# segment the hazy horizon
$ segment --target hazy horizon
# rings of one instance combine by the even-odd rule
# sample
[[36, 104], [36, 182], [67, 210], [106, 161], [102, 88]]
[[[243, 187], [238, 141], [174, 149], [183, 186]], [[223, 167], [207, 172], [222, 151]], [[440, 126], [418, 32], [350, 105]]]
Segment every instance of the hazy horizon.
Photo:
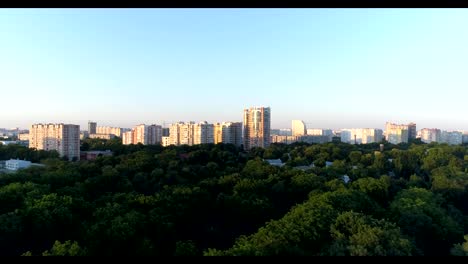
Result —
[[434, 127], [446, 130], [468, 130], [468, 123], [464, 121], [468, 79], [468, 36], [463, 34], [468, 23], [468, 9], [336, 9], [0, 9], [0, 29], [2, 36], [0, 43], [1, 99], [0, 128], [20, 127], [27, 130], [32, 123], [74, 123], [86, 131], [88, 120], [96, 121], [99, 126], [131, 127], [140, 123], [159, 124], [181, 121], [241, 122], [244, 108], [255, 106], [271, 106], [272, 128], [290, 128], [292, 119], [303, 120], [309, 128], [350, 128], [367, 127], [384, 129], [385, 122], [405, 123], [416, 122], [417, 129]]

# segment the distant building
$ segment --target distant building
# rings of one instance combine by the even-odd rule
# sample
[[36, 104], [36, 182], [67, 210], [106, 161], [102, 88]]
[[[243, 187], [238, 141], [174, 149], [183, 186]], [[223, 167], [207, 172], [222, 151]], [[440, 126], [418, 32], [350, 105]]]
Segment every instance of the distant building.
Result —
[[311, 144], [321, 144], [325, 143], [330, 142], [332, 141], [332, 137], [327, 135], [304, 135], [306, 136], [302, 136], [298, 137], [298, 141], [301, 142], [303, 142]]
[[97, 129], [97, 124], [98, 123], [94, 122], [89, 121], [88, 124], [88, 133], [91, 134], [96, 134], [97, 132], [96, 127]]
[[462, 132], [456, 131], [442, 131], [441, 134], [441, 141], [442, 143], [446, 143], [450, 145], [458, 145], [462, 144], [463, 140], [463, 136]]
[[170, 133], [170, 128], [162, 128], [162, 137], [169, 137]]
[[17, 141], [6, 141], [2, 140], [1, 142], [0, 140], [0, 145], [6, 145], [4, 146], [9, 145], [15, 145], [20, 143]]
[[104, 134], [99, 133], [95, 134], [89, 134], [89, 138], [94, 139], [104, 139], [109, 140], [115, 138], [115, 135], [113, 134]]
[[269, 165], [281, 167], [285, 165], [286, 164], [282, 162], [281, 159], [265, 159], [264, 161], [268, 162], [269, 164]]
[[166, 147], [170, 145], [170, 137], [168, 136], [163, 136], [162, 139], [162, 146]]
[[395, 144], [404, 143], [408, 143], [409, 138], [415, 139], [416, 137], [416, 124], [412, 123], [406, 125], [387, 122], [385, 128], [385, 132], [386, 140], [390, 143]]
[[80, 131], [80, 140], [83, 140], [89, 137], [89, 132], [87, 131]]
[[111, 134], [118, 137], [122, 137], [122, 128], [118, 127], [102, 126], [98, 126], [95, 134]]
[[431, 129], [427, 128], [424, 128], [420, 130], [420, 137], [422, 142], [426, 143], [437, 142], [441, 142], [441, 131], [440, 129], [432, 128]]
[[408, 136], [409, 140], [412, 139], [416, 139], [417, 134], [416, 125], [415, 123], [410, 123], [407, 125], [408, 129]]
[[349, 129], [342, 129], [341, 132], [341, 142], [343, 142], [353, 144], [365, 144], [381, 142], [383, 137], [383, 132], [381, 129], [369, 128], [353, 128]]
[[20, 133], [22, 134], [18, 134], [18, 139], [22, 141], [29, 141], [29, 133]]
[[67, 156], [70, 160], [80, 158], [80, 125], [64, 124], [32, 124], [30, 131], [30, 136], [29, 147], [39, 150], [56, 150], [61, 157]]
[[270, 107], [253, 107], [244, 110], [243, 125], [243, 145], [245, 150], [249, 150], [254, 147], [260, 147], [265, 148], [270, 145], [271, 113]]
[[95, 160], [97, 157], [102, 156], [112, 156], [113, 154], [113, 152], [109, 150], [105, 150], [107, 151], [81, 151], [80, 154], [80, 159], [83, 160]]
[[133, 135], [134, 133], [131, 129], [130, 131], [124, 132], [122, 135], [122, 144], [124, 145], [128, 145], [133, 144]]
[[292, 136], [302, 136], [307, 134], [307, 131], [305, 123], [301, 120], [292, 120]]
[[43, 166], [42, 164], [38, 164], [30, 162], [30, 161], [15, 159], [12, 159], [5, 161], [5, 167], [7, 170], [16, 171], [20, 169], [28, 168], [32, 166]]
[[162, 138], [162, 127], [159, 125], [148, 125], [142, 124], [135, 127], [130, 131], [124, 132], [122, 135], [122, 142], [124, 145], [135, 144], [152, 145], [161, 144]]
[[224, 122], [222, 123], [218, 123], [214, 124], [214, 143], [216, 144], [218, 143], [233, 144], [240, 147], [242, 143], [242, 123], [240, 122]]
[[313, 128], [309, 128], [311, 129], [307, 129], [307, 135], [327, 136], [328, 136], [332, 137], [334, 134], [332, 130], [331, 129]]
[[193, 143], [194, 145], [201, 144], [210, 144], [214, 143], [214, 125], [204, 121], [205, 122], [200, 122], [196, 124], [194, 124]]
[[464, 130], [462, 137], [462, 143], [468, 143], [468, 133], [465, 131]]
[[291, 144], [295, 142], [298, 142], [300, 137], [302, 136], [285, 136], [275, 135], [271, 135], [271, 143], [276, 143]]
[[210, 144], [215, 143], [215, 136], [216, 138], [215, 130], [215, 126], [205, 121], [197, 123], [193, 122], [183, 123], [185, 122], [180, 122], [171, 124], [169, 131], [169, 145], [173, 145], [177, 146], [181, 145], [185, 145]]

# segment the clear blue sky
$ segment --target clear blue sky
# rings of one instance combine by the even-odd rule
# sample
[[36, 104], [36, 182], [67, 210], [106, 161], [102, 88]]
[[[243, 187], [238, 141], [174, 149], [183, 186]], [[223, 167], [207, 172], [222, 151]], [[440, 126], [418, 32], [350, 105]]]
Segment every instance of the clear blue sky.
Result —
[[179, 121], [242, 121], [242, 109], [251, 106], [270, 106], [272, 110], [272, 128], [289, 128], [293, 119], [302, 119], [311, 127], [339, 128], [352, 127], [372, 127], [383, 128], [386, 121], [403, 122], [415, 121], [419, 129], [425, 127], [468, 130], [468, 9], [1, 9], [0, 17], [0, 127], [26, 127], [35, 122], [62, 122], [86, 125], [87, 120], [96, 120], [98, 124], [128, 127], [141, 123], [157, 123]]

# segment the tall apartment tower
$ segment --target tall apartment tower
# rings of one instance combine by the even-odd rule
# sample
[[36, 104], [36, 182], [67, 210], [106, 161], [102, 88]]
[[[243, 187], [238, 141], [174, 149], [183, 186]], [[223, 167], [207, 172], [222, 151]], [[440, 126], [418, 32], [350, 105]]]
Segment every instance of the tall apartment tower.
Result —
[[194, 125], [194, 134], [193, 143], [194, 145], [199, 144], [207, 144], [214, 143], [214, 125], [210, 124], [205, 121], [201, 122]]
[[301, 120], [292, 120], [292, 136], [302, 136], [307, 134], [307, 131], [305, 123]]
[[[404, 143], [408, 143], [409, 135], [409, 126], [407, 125], [401, 125], [388, 122], [387, 122], [385, 126], [386, 140], [391, 143], [394, 144]], [[415, 126], [414, 124], [414, 128], [415, 130]]]
[[175, 123], [171, 124], [169, 135], [169, 144], [177, 146], [182, 145], [190, 145], [190, 146], [194, 144], [194, 133], [195, 123], [193, 122], [183, 123], [185, 122], [177, 122], [179, 123]]
[[416, 139], [417, 134], [416, 125], [415, 123], [410, 123], [407, 125], [408, 129], [408, 137], [409, 141], [411, 139]]
[[97, 124], [98, 123], [94, 122], [89, 121], [88, 124], [88, 133], [91, 134], [96, 134], [97, 132]]
[[243, 125], [243, 129], [244, 137], [243, 135], [244, 149], [249, 150], [254, 147], [260, 147], [265, 148], [269, 146], [270, 144], [271, 112], [270, 107], [253, 107], [244, 110]]
[[39, 150], [56, 150], [61, 157], [67, 156], [70, 161], [74, 159], [79, 160], [80, 156], [80, 125], [64, 124], [33, 124], [30, 129], [29, 140], [29, 147]]
[[218, 143], [233, 144], [239, 147], [241, 146], [242, 142], [242, 123], [240, 122], [225, 122], [221, 123], [216, 123], [214, 126], [214, 143], [216, 144]]

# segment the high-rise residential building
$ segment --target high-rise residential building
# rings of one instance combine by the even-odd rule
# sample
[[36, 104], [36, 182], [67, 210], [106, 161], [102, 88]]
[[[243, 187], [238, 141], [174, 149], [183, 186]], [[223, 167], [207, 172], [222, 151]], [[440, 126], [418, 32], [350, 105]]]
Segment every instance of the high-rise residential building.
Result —
[[441, 143], [446, 143], [450, 145], [459, 145], [463, 143], [463, 133], [458, 131], [442, 131], [441, 134]]
[[[414, 128], [415, 131], [415, 124], [411, 123], [411, 127], [408, 126], [410, 125], [403, 125], [387, 122], [385, 128], [385, 132], [386, 140], [391, 143], [394, 144], [404, 143], [408, 143], [409, 135], [409, 130]], [[414, 133], [414, 138], [416, 138], [416, 131], [410, 133]]]
[[307, 131], [305, 123], [301, 120], [292, 120], [292, 136], [302, 136], [307, 134]]
[[423, 128], [425, 129], [421, 129], [420, 132], [421, 136], [420, 137], [422, 142], [426, 143], [437, 142], [441, 142], [441, 130], [439, 129], [434, 128], [428, 129], [430, 128]]
[[243, 127], [243, 134], [244, 149], [249, 150], [254, 147], [260, 147], [265, 148], [270, 145], [271, 111], [270, 107], [253, 107], [244, 110]]
[[381, 129], [369, 128], [353, 128], [351, 129], [342, 129], [341, 132], [340, 136], [341, 138], [341, 142], [349, 143], [354, 144], [362, 144], [377, 143], [382, 141], [383, 136], [383, 132]]
[[96, 127], [97, 129], [97, 124], [98, 123], [94, 122], [89, 121], [88, 124], [88, 133], [91, 134], [96, 134], [97, 132]]
[[135, 133], [132, 130], [122, 133], [122, 144], [124, 145], [128, 145], [133, 144], [133, 133]]
[[74, 159], [79, 160], [80, 156], [80, 125], [64, 124], [33, 124], [30, 129], [29, 142], [29, 147], [39, 150], [56, 150], [61, 157], [67, 156], [70, 161]]
[[96, 129], [96, 134], [111, 134], [118, 137], [122, 137], [122, 129], [119, 127], [102, 126], [98, 126]]
[[205, 121], [195, 124], [194, 125], [193, 143], [194, 145], [201, 144], [207, 144], [214, 143], [214, 128], [213, 124], [210, 124]]
[[216, 123], [214, 126], [214, 141], [216, 145], [218, 143], [233, 144], [240, 147], [242, 143], [242, 123], [240, 122], [225, 122], [221, 123]]
[[417, 134], [416, 125], [415, 123], [410, 123], [407, 125], [408, 129], [408, 137], [409, 141], [411, 139], [416, 139]]
[[206, 144], [215, 143], [214, 125], [205, 121], [200, 123], [190, 122], [187, 123], [181, 122], [171, 124], [170, 128], [169, 137], [169, 144], [178, 146], [181, 145], [187, 145]]
[[214, 143], [216, 144], [221, 143], [223, 142], [222, 138], [223, 134], [223, 125], [220, 123], [215, 123], [214, 126]]
[[162, 128], [162, 136], [165, 137], [169, 137], [170, 133], [170, 128]]
[[124, 132], [122, 135], [122, 143], [125, 145], [132, 144], [136, 144], [140, 143], [144, 145], [152, 145], [161, 144], [162, 138], [162, 127], [159, 125], [148, 125], [142, 124], [135, 127], [130, 131]]
[[170, 136], [170, 145], [176, 145], [174, 146], [185, 145], [193, 145], [194, 143], [194, 127], [195, 123], [193, 122], [183, 123], [185, 122], [177, 122], [179, 123], [175, 123], [171, 124], [170, 129], [169, 138]]
[[162, 139], [162, 146], [163, 146], [165, 147], [170, 146], [170, 137], [168, 136], [163, 136]]

